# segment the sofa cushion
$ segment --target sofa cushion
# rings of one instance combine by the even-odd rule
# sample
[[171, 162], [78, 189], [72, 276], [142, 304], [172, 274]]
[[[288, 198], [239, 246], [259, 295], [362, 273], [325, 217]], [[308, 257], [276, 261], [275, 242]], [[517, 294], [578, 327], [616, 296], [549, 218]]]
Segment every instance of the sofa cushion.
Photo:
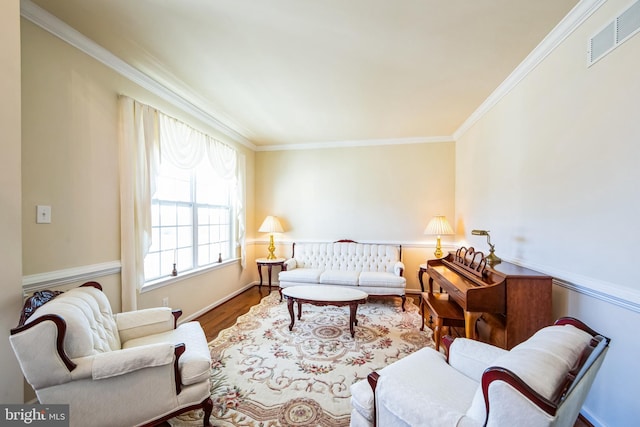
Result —
[[395, 274], [388, 272], [377, 272], [365, 271], [360, 274], [358, 281], [358, 286], [396, 288], [405, 288], [406, 284], [406, 279], [401, 276], [396, 276]]
[[279, 282], [290, 282], [313, 283], [319, 283], [320, 276], [323, 271], [322, 269], [304, 268], [298, 268], [288, 271], [283, 271], [279, 273]]
[[342, 285], [349, 286], [357, 286], [359, 273], [355, 271], [329, 270], [325, 270], [320, 276], [319, 282], [322, 284]]
[[[591, 335], [571, 325], [559, 325], [544, 328], [535, 333], [532, 337], [516, 346], [507, 353], [496, 359], [492, 365], [506, 368], [518, 376], [538, 393], [547, 399], [551, 399], [568, 372], [576, 363], [581, 354], [591, 340]], [[466, 415], [484, 423], [486, 416], [486, 410], [482, 390], [480, 386]]]

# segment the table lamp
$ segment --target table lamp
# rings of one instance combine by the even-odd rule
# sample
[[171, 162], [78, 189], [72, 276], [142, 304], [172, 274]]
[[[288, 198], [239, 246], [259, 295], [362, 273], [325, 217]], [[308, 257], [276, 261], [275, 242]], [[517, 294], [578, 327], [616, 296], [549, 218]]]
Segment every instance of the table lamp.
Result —
[[444, 215], [437, 215], [432, 218], [429, 222], [425, 230], [424, 229], [424, 234], [429, 235], [437, 235], [437, 240], [436, 249], [434, 254], [437, 258], [441, 258], [443, 254], [441, 247], [441, 235], [451, 235], [455, 234], [449, 223]]
[[269, 254], [267, 257], [268, 260], [276, 259], [275, 253], [275, 249], [274, 238], [273, 233], [281, 233], [284, 231], [281, 224], [276, 216], [267, 216], [258, 230], [259, 232], [270, 233], [270, 239], [268, 248]]
[[501, 262], [501, 259], [495, 255], [495, 245], [491, 243], [490, 237], [489, 230], [479, 230], [475, 229], [471, 231], [471, 235], [487, 236], [487, 243], [490, 249], [489, 254], [486, 258], [488, 263], [492, 266]]

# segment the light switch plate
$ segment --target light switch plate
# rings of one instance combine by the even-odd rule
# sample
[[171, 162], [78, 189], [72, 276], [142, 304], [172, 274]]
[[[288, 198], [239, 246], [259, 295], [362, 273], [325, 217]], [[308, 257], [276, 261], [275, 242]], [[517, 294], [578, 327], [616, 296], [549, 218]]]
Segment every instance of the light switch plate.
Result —
[[43, 224], [47, 224], [51, 223], [51, 206], [39, 205], [37, 205], [37, 212], [36, 223]]

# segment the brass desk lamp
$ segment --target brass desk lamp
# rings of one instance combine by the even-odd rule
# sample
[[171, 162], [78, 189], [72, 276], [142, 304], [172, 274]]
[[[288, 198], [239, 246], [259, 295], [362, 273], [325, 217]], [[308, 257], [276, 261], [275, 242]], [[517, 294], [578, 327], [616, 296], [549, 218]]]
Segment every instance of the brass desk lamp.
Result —
[[495, 255], [494, 250], [495, 252], [495, 245], [491, 243], [490, 237], [489, 230], [472, 230], [471, 233], [473, 235], [481, 235], [479, 236], [486, 235], [487, 237], [487, 242], [490, 248], [490, 253], [486, 258], [489, 265], [494, 265], [500, 263], [501, 259]]

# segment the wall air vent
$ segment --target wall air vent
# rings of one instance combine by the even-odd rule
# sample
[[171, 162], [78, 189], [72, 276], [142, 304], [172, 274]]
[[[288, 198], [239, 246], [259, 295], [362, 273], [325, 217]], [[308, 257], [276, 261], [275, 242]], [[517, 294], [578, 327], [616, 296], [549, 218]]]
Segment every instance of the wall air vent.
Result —
[[634, 3], [596, 34], [589, 39], [588, 52], [588, 67], [606, 55], [621, 44], [640, 31], [640, 0], [634, 2]]

